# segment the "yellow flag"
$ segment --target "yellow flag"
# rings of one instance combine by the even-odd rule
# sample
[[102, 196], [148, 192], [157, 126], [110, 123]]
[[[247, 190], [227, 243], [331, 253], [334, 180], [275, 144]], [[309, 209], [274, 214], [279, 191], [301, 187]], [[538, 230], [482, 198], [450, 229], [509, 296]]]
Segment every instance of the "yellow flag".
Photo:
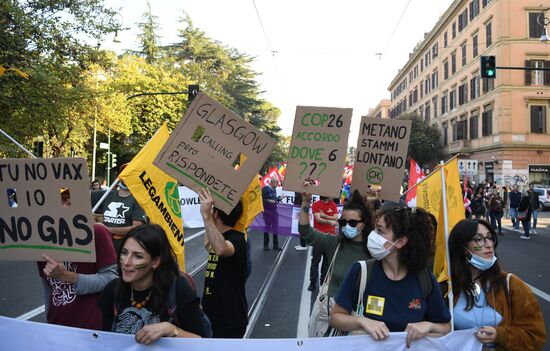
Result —
[[[458, 165], [458, 159], [455, 157], [444, 165], [446, 191], [447, 219], [448, 233], [450, 233], [453, 227], [461, 220], [465, 218], [465, 213], [462, 192], [460, 184]], [[446, 255], [446, 240], [444, 230], [438, 230], [436, 240], [436, 249], [433, 272], [440, 283], [449, 279], [448, 274], [447, 265], [448, 261]], [[443, 217], [439, 216], [442, 222], [438, 222], [438, 228], [444, 226]]]
[[[445, 227], [442, 197], [442, 181], [439, 167], [430, 174], [430, 175], [417, 185], [417, 196], [416, 200], [417, 206], [424, 209], [434, 215], [438, 222], [436, 234], [435, 252], [433, 272], [439, 283], [448, 280], [447, 267], [446, 248]], [[447, 229], [449, 234], [454, 226], [461, 220], [465, 218], [462, 194], [460, 184], [457, 158], [455, 157], [443, 166], [445, 174], [445, 183], [447, 210]]]
[[184, 235], [181, 208], [177, 181], [152, 163], [170, 136], [166, 122], [120, 174], [120, 178], [124, 181], [136, 200], [142, 207], [152, 223], [159, 224], [164, 230], [177, 259], [180, 269], [185, 272], [184, 249]]
[[259, 213], [263, 212], [263, 206], [260, 181], [256, 175], [243, 194], [241, 198], [243, 205], [243, 213], [236, 224], [235, 227], [236, 230], [244, 233], [247, 227], [251, 225], [255, 218]]
[[417, 207], [424, 209], [435, 216], [435, 218], [439, 218], [439, 213], [441, 209], [442, 187], [441, 176], [439, 170], [433, 172], [419, 183], [417, 184], [416, 189], [416, 201]]

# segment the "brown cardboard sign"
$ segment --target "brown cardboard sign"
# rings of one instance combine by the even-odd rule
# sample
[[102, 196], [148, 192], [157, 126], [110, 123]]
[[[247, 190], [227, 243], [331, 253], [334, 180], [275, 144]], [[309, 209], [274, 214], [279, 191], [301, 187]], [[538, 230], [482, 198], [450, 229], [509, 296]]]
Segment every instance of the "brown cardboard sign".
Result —
[[82, 158], [58, 158], [40, 159], [0, 159], [0, 260], [43, 261], [42, 254], [46, 254], [58, 261], [83, 262], [95, 262], [96, 257], [86, 159]]
[[[301, 193], [306, 191], [320, 195], [335, 198], [339, 196], [347, 151], [347, 144], [352, 114], [352, 108], [313, 107], [307, 106], [297, 106], [292, 136], [283, 188]], [[309, 181], [313, 186], [304, 187], [304, 181]]]
[[214, 198], [215, 206], [226, 213], [230, 212], [235, 206], [253, 178], [270, 155], [275, 145], [274, 140], [233, 112], [203, 93], [199, 93], [195, 98], [183, 117], [154, 161], [155, 165], [195, 192], [199, 192], [201, 188], [208, 187]]
[[398, 201], [400, 196], [400, 188], [405, 168], [411, 128], [411, 120], [383, 119], [363, 116], [361, 121], [357, 145], [351, 188], [364, 192], [370, 185], [381, 186], [381, 198], [387, 200]]

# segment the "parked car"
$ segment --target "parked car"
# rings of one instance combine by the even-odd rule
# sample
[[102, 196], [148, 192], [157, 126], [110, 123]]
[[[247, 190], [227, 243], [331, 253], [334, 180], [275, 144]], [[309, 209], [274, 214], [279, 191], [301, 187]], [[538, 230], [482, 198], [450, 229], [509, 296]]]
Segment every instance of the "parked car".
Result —
[[535, 187], [534, 190], [539, 196], [539, 200], [541, 205], [544, 210], [550, 209], [550, 188], [547, 188]]

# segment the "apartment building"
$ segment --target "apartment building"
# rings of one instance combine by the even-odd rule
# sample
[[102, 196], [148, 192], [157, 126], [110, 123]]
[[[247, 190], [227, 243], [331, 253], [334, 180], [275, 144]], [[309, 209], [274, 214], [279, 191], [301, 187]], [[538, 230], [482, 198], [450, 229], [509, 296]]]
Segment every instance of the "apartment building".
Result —
[[481, 79], [480, 74], [480, 56], [495, 55], [497, 67], [550, 67], [550, 42], [541, 42], [540, 38], [545, 29], [543, 24], [544, 15], [550, 18], [550, 10], [544, 12], [549, 5], [547, 0], [456, 0], [442, 16], [431, 32], [427, 33], [389, 86], [391, 96], [390, 117], [394, 118], [404, 113], [416, 112], [431, 123], [435, 123], [441, 130], [441, 158], [446, 159], [460, 152], [462, 158], [478, 161], [478, 169], [472, 177], [477, 181], [494, 181], [500, 184], [523, 184], [529, 181], [529, 170], [543, 169], [532, 165], [550, 165], [550, 71], [538, 71], [497, 69], [496, 79]]
[[389, 118], [389, 114], [391, 103], [392, 102], [388, 99], [384, 99], [379, 102], [379, 103], [375, 108], [369, 109], [368, 113], [368, 117], [385, 118]]

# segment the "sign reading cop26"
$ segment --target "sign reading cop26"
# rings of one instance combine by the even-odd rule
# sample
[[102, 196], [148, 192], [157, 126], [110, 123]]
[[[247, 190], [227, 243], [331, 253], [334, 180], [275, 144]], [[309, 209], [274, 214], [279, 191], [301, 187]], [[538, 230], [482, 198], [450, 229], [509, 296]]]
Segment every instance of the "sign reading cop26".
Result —
[[356, 151], [355, 161], [351, 188], [361, 191], [366, 189], [371, 185], [382, 186], [381, 198], [387, 200], [398, 201], [400, 196], [400, 189], [403, 175], [405, 168], [412, 120], [383, 119], [363, 116], [361, 121]]
[[[347, 150], [347, 143], [352, 114], [352, 108], [311, 107], [303, 106], [297, 106], [292, 136], [283, 188], [301, 193], [305, 191], [333, 198], [339, 197]], [[310, 182], [314, 187], [304, 187], [304, 182]]]
[[[80, 158], [54, 158], [52, 159], [0, 159], [0, 260], [38, 261], [43, 259], [41, 255], [46, 254], [59, 261], [86, 262], [95, 262], [95, 248], [86, 159]], [[65, 198], [71, 201], [62, 203], [62, 191]]]
[[214, 198], [215, 206], [226, 213], [232, 210], [250, 183], [251, 179], [256, 176], [260, 168], [271, 153], [275, 143], [271, 138], [230, 110], [224, 107], [203, 93], [199, 93], [192, 103], [164, 146], [154, 161], [155, 165], [176, 179], [196, 192], [205, 187], [209, 188]]

